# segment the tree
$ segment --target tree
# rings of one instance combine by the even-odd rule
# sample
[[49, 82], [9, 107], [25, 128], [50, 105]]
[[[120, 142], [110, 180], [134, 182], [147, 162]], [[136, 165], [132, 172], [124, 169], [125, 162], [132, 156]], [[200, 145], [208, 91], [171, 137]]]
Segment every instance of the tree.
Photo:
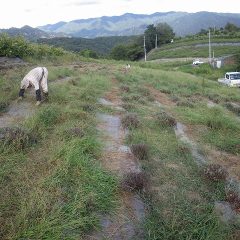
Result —
[[239, 30], [239, 28], [235, 25], [231, 23], [227, 23], [224, 29], [229, 32], [235, 32]]
[[112, 49], [110, 53], [110, 57], [116, 60], [128, 60], [127, 57], [127, 47], [124, 45], [118, 45]]
[[143, 55], [143, 47], [135, 43], [134, 44], [126, 45], [119, 45], [113, 48], [110, 54], [110, 57], [116, 60], [129, 60], [134, 61], [140, 59]]
[[149, 51], [155, 47], [155, 41], [157, 32], [156, 27], [152, 24], [148, 26], [147, 27], [147, 28], [144, 33], [146, 46], [146, 50]]
[[81, 55], [87, 58], [92, 58], [96, 59], [99, 58], [97, 53], [94, 51], [90, 49], [84, 49], [86, 50], [82, 50], [80, 53], [80, 55]]
[[201, 35], [205, 35], [204, 36], [208, 34], [208, 30], [204, 29], [201, 29], [199, 33], [197, 34]]
[[161, 44], [170, 43], [173, 38], [174, 38], [175, 34], [172, 29], [171, 26], [166, 23], [160, 23], [156, 25], [156, 30], [158, 37], [158, 44]]
[[143, 57], [144, 54], [143, 47], [138, 45], [139, 44], [131, 44], [133, 45], [128, 45], [127, 56], [129, 60], [134, 61], [135, 61]]

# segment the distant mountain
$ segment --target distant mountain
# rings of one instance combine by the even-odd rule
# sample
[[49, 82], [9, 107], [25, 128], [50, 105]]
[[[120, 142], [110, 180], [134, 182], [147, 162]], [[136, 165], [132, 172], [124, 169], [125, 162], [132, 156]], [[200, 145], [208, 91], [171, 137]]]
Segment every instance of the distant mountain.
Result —
[[26, 39], [31, 41], [35, 41], [40, 38], [47, 38], [62, 37], [66, 37], [69, 35], [62, 33], [56, 33], [46, 32], [37, 28], [33, 28], [29, 26], [28, 27], [27, 25], [21, 28], [20, 28], [0, 29], [0, 34], [2, 33], [6, 33], [10, 36], [22, 36]]
[[202, 29], [207, 29], [210, 27], [218, 27], [216, 28], [224, 27], [229, 22], [234, 24], [240, 27], [240, 14], [226, 13], [202, 12], [193, 13], [181, 12], [158, 12], [149, 15], [143, 14], [135, 14], [127, 13], [123, 15], [109, 17], [105, 16], [98, 18], [81, 19], [68, 22], [61, 22], [54, 24], [49, 24], [44, 26], [40, 26], [39, 29], [48, 32], [65, 33], [75, 37], [93, 38], [101, 36], [125, 36], [142, 34], [146, 28], [147, 25], [152, 24], [156, 24], [162, 22], [168, 23], [173, 29], [177, 36], [185, 36], [185, 35], [198, 33]]

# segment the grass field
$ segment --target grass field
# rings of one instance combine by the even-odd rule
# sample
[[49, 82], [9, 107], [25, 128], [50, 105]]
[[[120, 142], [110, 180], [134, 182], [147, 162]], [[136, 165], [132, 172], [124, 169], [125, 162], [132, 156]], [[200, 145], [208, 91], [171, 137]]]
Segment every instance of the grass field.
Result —
[[[169, 114], [174, 121], [183, 123], [187, 128], [187, 132], [207, 159], [213, 150], [239, 159], [240, 128], [238, 115], [227, 108], [225, 104], [231, 102], [240, 105], [239, 89], [220, 86], [212, 79], [219, 74], [205, 66], [201, 68], [191, 69], [178, 63], [159, 64], [151, 63], [134, 63], [129, 72], [123, 72], [125, 63], [105, 61], [90, 62], [64, 60], [61, 66], [61, 59], [56, 62], [41, 62], [49, 69], [49, 102], [43, 103], [32, 116], [18, 123], [24, 134], [15, 141], [5, 141], [0, 150], [0, 239], [84, 239], [91, 231], [100, 229], [100, 214], [114, 214], [119, 202], [119, 178], [102, 167], [99, 160], [104, 153], [103, 143], [98, 140], [97, 112], [115, 114], [110, 107], [100, 105], [97, 101], [113, 88], [121, 89], [116, 93], [122, 100], [126, 113], [134, 113], [140, 123], [137, 128], [131, 128], [125, 141], [127, 145], [140, 144], [146, 147], [147, 155], [139, 161], [148, 179], [145, 190], [139, 192], [147, 207], [147, 212], [144, 223], [144, 239], [195, 240], [238, 240], [240, 227], [238, 224], [230, 225], [221, 222], [214, 209], [214, 202], [227, 200], [223, 180], [213, 181], [206, 178], [191, 153], [190, 148], [176, 137], [173, 126], [164, 122]], [[31, 66], [3, 71], [0, 78], [0, 96], [1, 116], [5, 114], [17, 96], [20, 80], [33, 65], [33, 61]], [[28, 96], [24, 101], [33, 101], [35, 96]], [[210, 101], [215, 103], [214, 107], [207, 107]]]

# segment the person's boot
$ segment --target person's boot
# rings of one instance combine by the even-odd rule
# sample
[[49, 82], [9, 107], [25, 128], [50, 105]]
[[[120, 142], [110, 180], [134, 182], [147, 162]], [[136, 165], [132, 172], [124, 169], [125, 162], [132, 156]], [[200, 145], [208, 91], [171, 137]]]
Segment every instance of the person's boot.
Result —
[[20, 89], [19, 94], [18, 101], [22, 100], [24, 96], [24, 93], [25, 89]]
[[40, 105], [41, 101], [41, 92], [39, 88], [37, 91], [36, 89], [36, 97], [37, 103], [36, 101], [36, 106]]
[[41, 101], [41, 92], [39, 88], [37, 91], [36, 89], [36, 99], [37, 101]]

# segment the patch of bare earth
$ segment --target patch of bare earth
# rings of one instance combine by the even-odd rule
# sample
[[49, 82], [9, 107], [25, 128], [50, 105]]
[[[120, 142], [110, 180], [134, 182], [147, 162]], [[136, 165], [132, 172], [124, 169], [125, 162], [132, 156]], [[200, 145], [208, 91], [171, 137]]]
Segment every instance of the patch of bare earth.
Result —
[[[119, 188], [118, 199], [119, 197], [119, 204], [114, 214], [100, 217], [101, 230], [93, 233], [88, 236], [87, 239], [120, 239], [143, 239], [143, 231], [140, 225], [141, 224], [145, 214], [145, 209], [144, 204], [141, 199], [136, 193]], [[111, 115], [99, 113], [97, 117], [99, 121], [98, 128], [101, 140], [104, 144], [104, 152], [101, 158], [101, 163], [103, 167], [117, 176], [121, 179], [125, 174], [132, 173], [136, 173], [140, 172], [140, 168], [129, 147], [124, 145], [124, 140], [126, 136], [126, 132], [121, 125], [120, 114]], [[111, 102], [111, 106], [120, 107], [121, 102], [118, 96], [119, 90], [115, 85], [105, 96], [106, 101]], [[109, 104], [105, 103], [108, 107]]]
[[212, 149], [208, 148], [207, 152], [208, 158], [209, 159], [211, 163], [219, 164], [227, 169], [228, 173], [239, 181], [240, 181], [240, 156], [228, 153], [214, 149]]
[[153, 97], [154, 95], [155, 100], [158, 101], [158, 102], [166, 107], [171, 106], [175, 106], [175, 103], [172, 101], [170, 99], [167, 94], [163, 93], [149, 85], [146, 85], [147, 89], [149, 89], [150, 92]]

